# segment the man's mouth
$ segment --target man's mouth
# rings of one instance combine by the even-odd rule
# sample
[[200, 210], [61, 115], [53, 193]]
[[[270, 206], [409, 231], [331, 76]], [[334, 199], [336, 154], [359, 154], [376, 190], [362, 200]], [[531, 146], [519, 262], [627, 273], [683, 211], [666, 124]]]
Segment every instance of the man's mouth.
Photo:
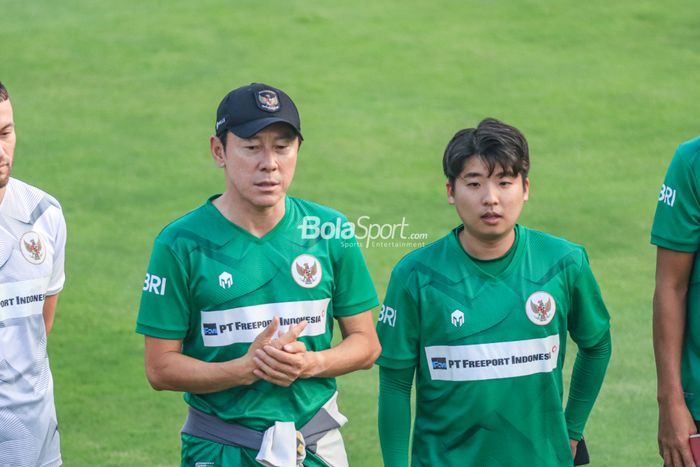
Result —
[[502, 217], [501, 215], [494, 212], [488, 212], [481, 215], [481, 219], [486, 223], [489, 224], [494, 224], [498, 222]]
[[279, 182], [273, 181], [263, 181], [259, 182], [256, 182], [255, 185], [256, 186], [263, 188], [271, 188], [276, 186], [279, 185]]

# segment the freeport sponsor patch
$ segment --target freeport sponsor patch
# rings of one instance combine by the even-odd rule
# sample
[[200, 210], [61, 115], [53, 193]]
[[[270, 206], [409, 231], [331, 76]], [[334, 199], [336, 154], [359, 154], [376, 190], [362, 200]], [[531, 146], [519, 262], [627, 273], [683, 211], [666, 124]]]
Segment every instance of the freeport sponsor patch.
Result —
[[432, 380], [463, 381], [471, 381], [497, 379], [530, 375], [537, 373], [548, 373], [554, 370], [557, 366], [558, 355], [560, 342], [558, 334], [543, 338], [515, 341], [481, 344], [454, 346], [434, 346], [426, 347], [425, 351]]
[[36, 314], [41, 314], [43, 310], [43, 305], [45, 298], [45, 292], [48, 286], [50, 277], [0, 284], [0, 321], [15, 318], [27, 317]]
[[326, 330], [327, 309], [331, 298], [317, 300], [273, 303], [213, 311], [201, 311], [202, 334], [203, 342], [206, 347], [215, 347], [228, 345], [236, 343], [251, 343], [265, 328], [271, 324], [276, 315], [280, 320], [280, 330], [284, 331], [289, 327], [297, 324], [304, 320], [308, 323], [301, 336], [315, 336], [324, 334]]

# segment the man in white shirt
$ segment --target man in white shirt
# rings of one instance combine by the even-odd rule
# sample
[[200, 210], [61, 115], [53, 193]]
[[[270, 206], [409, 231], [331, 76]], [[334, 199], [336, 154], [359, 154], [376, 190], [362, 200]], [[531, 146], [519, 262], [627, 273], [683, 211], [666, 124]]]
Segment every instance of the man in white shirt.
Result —
[[16, 140], [12, 106], [6, 89], [0, 82], [0, 465], [53, 467], [62, 465], [53, 393], [53, 382], [46, 349], [47, 337], [52, 327], [58, 296], [64, 285], [64, 255], [66, 236], [65, 222], [60, 205], [54, 198], [40, 190], [10, 176]]

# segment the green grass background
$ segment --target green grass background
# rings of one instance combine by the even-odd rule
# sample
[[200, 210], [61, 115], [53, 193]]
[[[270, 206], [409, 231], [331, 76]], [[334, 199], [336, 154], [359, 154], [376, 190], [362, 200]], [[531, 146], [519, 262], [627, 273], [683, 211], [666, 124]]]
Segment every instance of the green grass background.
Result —
[[[443, 148], [454, 132], [491, 115], [518, 126], [530, 140], [532, 193], [522, 223], [586, 245], [613, 318], [614, 354], [605, 384], [585, 432], [595, 466], [657, 466], [655, 382], [650, 328], [654, 250], [648, 243], [650, 225], [664, 171], [677, 144], [699, 133], [700, 5], [696, 0], [662, 2], [631, 0], [586, 2], [441, 0], [314, 2], [294, 0], [190, 1], [0, 0], [0, 78], [12, 93], [18, 137], [13, 174], [54, 194], [62, 202], [69, 228], [65, 287], [49, 344], [66, 466], [178, 465], [179, 431], [186, 410], [179, 394], [152, 391], [143, 376], [142, 339], [133, 330], [142, 282], [153, 238], [166, 223], [223, 189], [223, 175], [211, 161], [207, 147], [218, 102], [229, 89], [255, 80], [277, 85], [293, 96], [301, 111], [305, 140], [291, 194], [331, 205], [353, 218], [369, 214], [373, 222], [395, 223], [405, 216], [412, 232], [427, 232], [434, 241], [459, 221], [445, 198], [441, 162]], [[376, 430], [376, 369], [340, 378], [341, 408], [351, 419], [344, 432], [352, 465], [381, 466]], [[407, 248], [370, 248], [364, 252], [381, 296], [391, 269]]]

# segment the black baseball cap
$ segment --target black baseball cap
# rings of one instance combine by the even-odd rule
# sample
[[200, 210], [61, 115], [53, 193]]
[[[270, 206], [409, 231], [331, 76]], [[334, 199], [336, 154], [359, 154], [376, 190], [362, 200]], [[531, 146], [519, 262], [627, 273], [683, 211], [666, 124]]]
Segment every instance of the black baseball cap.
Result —
[[216, 119], [215, 130], [216, 135], [221, 135], [228, 130], [241, 138], [249, 138], [256, 134], [263, 129], [275, 123], [285, 123], [291, 125], [302, 140], [299, 112], [289, 96], [279, 89], [262, 83], [253, 83], [233, 90], [226, 95], [218, 106]]

